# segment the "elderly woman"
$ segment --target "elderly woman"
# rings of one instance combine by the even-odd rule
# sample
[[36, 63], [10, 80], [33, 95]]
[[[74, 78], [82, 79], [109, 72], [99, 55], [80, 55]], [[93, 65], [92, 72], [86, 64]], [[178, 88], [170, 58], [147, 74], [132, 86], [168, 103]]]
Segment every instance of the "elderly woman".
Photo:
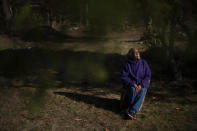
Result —
[[136, 118], [136, 114], [140, 109], [142, 104], [147, 90], [150, 84], [151, 74], [150, 68], [149, 67], [146, 61], [140, 58], [140, 54], [138, 50], [135, 48], [133, 48], [129, 50], [128, 55], [128, 60], [125, 65], [123, 69], [121, 74], [121, 78], [123, 85], [124, 89], [126, 89], [126, 92], [128, 96], [128, 106], [127, 115], [129, 119], [135, 120]]

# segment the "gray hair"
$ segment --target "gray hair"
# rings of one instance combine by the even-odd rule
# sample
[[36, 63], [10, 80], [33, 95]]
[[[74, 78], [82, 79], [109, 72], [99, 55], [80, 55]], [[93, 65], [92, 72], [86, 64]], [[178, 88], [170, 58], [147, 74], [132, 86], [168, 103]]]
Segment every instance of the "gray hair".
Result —
[[128, 51], [127, 56], [127, 58], [131, 58], [131, 56], [132, 56], [134, 52], [134, 48], [132, 48]]

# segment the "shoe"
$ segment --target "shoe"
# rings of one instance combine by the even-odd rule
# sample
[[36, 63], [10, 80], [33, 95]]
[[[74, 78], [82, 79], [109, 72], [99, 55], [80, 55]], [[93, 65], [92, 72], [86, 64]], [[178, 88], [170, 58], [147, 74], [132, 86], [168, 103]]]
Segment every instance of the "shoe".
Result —
[[136, 116], [134, 116], [130, 115], [129, 110], [129, 109], [126, 110], [127, 118], [128, 118], [132, 120], [137, 120]]
[[137, 118], [136, 117], [129, 114], [127, 114], [129, 119], [133, 120], [137, 120]]

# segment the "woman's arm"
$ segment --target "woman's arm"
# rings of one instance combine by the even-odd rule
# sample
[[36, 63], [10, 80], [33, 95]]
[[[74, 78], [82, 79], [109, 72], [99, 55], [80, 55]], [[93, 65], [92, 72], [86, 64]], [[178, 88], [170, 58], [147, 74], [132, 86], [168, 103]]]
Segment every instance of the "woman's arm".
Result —
[[142, 87], [147, 88], [149, 87], [151, 78], [151, 71], [146, 61], [144, 61], [144, 63], [145, 75], [141, 83]]
[[121, 79], [124, 86], [125, 87], [135, 86], [133, 85], [136, 84], [136, 81], [131, 79], [129, 76], [129, 69], [128, 65], [129, 67], [128, 63], [126, 64], [125, 65], [121, 73]]

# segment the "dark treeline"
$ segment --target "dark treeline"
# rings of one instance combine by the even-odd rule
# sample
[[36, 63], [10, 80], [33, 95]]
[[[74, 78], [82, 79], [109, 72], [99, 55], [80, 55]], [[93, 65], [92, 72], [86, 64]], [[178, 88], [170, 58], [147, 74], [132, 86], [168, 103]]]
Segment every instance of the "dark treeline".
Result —
[[[69, 29], [78, 30], [80, 29], [89, 33], [96, 33], [97, 35], [104, 34], [107, 32], [118, 30], [126, 30], [130, 27], [137, 25], [147, 27], [141, 40], [151, 48], [147, 58], [153, 60], [153, 62], [165, 63], [169, 70], [177, 80], [181, 80], [183, 76], [183, 71], [186, 68], [191, 68], [191, 74], [195, 74], [196, 70], [195, 69], [196, 62], [195, 60], [197, 55], [196, 51], [197, 47], [196, 41], [197, 37], [197, 8], [196, 10], [197, 2], [193, 0], [188, 1], [184, 0], [106, 0], [41, 0], [1, 0], [0, 3], [0, 27], [1, 33], [26, 37], [26, 34], [36, 28], [43, 27], [51, 28], [59, 32], [63, 32]], [[41, 36], [40, 30], [33, 35]], [[181, 42], [184, 46], [177, 45]], [[163, 65], [158, 63], [157, 67]], [[154, 51], [156, 50], [161, 50], [162, 52]]]
[[189, 26], [186, 22], [192, 22], [196, 20], [196, 8], [195, 10], [196, 1], [194, 0], [189, 1], [181, 0], [144, 0], [110, 0], [106, 1], [102, 0], [44, 0], [0, 0], [0, 6], [2, 7], [0, 12], [1, 22], [1, 29], [9, 29], [13, 31], [18, 31], [27, 30], [34, 27], [42, 25], [46, 25], [56, 29], [65, 28], [74, 25], [78, 27], [91, 29], [91, 31], [102, 30], [110, 30], [120, 28], [124, 29], [128, 26], [139, 24], [150, 24], [150, 21], [152, 21], [152, 25], [158, 28], [160, 28], [171, 25], [173, 29], [176, 25], [183, 26]]
[[102, 28], [102, 30], [109, 28], [117, 28], [123, 26], [127, 18], [126, 8], [125, 7], [128, 2], [124, 0], [123, 1], [117, 0], [119, 1], [108, 0], [110, 1], [98, 0], [72, 0], [74, 1], [66, 0], [37, 0], [1, 0], [1, 12], [0, 16], [2, 19], [1, 24], [1, 28], [7, 30], [14, 32], [15, 31], [24, 31], [33, 28], [33, 27], [46, 25], [56, 29], [64, 29], [70, 26], [74, 26], [77, 28], [84, 28], [88, 29], [91, 27], [91, 31], [96, 30]]

